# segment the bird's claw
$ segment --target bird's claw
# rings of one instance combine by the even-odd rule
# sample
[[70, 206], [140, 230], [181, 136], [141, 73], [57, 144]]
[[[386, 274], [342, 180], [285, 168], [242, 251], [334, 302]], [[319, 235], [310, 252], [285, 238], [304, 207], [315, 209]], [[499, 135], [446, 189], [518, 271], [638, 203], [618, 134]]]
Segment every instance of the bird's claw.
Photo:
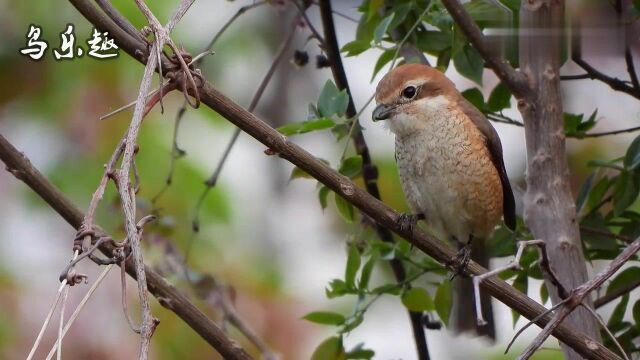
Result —
[[461, 276], [465, 275], [465, 270], [470, 261], [471, 250], [471, 246], [468, 244], [461, 248], [452, 262], [452, 267], [455, 269], [450, 278], [452, 281], [456, 276], [461, 275]]
[[423, 214], [418, 214], [404, 213], [399, 216], [398, 221], [399, 226], [401, 231], [405, 232], [407, 231], [412, 232], [414, 228], [419, 220], [423, 220], [425, 218]]

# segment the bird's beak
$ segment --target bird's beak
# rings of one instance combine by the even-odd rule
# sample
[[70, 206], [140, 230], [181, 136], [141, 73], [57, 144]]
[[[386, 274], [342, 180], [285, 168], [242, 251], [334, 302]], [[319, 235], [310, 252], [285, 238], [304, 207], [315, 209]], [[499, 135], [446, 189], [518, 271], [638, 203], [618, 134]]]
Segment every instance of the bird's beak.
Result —
[[383, 104], [379, 104], [374, 110], [372, 114], [372, 117], [373, 121], [385, 120], [389, 118], [392, 114], [395, 109], [395, 106], [392, 106]]

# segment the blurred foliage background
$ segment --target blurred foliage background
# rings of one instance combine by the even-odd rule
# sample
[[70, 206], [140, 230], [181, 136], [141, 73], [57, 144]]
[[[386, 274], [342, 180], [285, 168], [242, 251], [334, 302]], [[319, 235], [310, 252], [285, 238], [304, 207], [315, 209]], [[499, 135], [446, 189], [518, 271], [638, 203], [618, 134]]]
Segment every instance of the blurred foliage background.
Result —
[[[350, 313], [353, 298], [325, 299], [325, 289], [332, 279], [344, 277], [347, 242], [376, 236], [358, 231], [358, 223], [345, 223], [332, 205], [323, 210], [318, 201], [315, 181], [290, 179], [291, 165], [274, 156], [266, 156], [262, 145], [242, 134], [216, 186], [207, 194], [198, 213], [195, 206], [233, 131], [233, 126], [206, 107], [187, 111], [176, 140], [186, 155], [176, 160], [171, 185], [163, 192], [170, 169], [175, 116], [183, 101], [181, 94], [170, 94], [164, 101], [164, 115], [157, 106], [144, 121], [140, 135], [137, 162], [142, 187], [138, 195], [140, 214], [155, 213], [160, 218], [145, 231], [145, 260], [188, 293], [212, 317], [221, 321], [220, 297], [231, 299], [237, 312], [270, 347], [286, 359], [309, 358], [317, 345], [336, 331], [301, 319], [314, 309]], [[60, 46], [60, 35], [68, 23], [74, 24], [77, 44], [86, 47], [93, 27], [67, 2], [0, 1], [0, 132], [23, 151], [43, 173], [79, 206], [85, 210], [110, 155], [129, 123], [130, 110], [101, 121], [99, 117], [136, 99], [143, 67], [123, 52], [114, 60], [96, 60], [86, 56], [57, 62], [50, 51]], [[7, 173], [0, 173], [0, 358], [22, 359], [32, 344], [58, 286], [57, 276], [70, 258], [74, 231], [23, 185]], [[223, 35], [202, 67], [203, 76], [237, 102], [246, 107], [297, 11], [283, 1], [274, 1], [243, 14]], [[129, 330], [120, 305], [119, 275], [114, 270], [92, 299], [65, 341], [64, 355], [68, 359], [104, 359], [131, 358], [137, 351], [138, 336]], [[286, 60], [293, 60], [294, 50], [306, 51], [312, 60], [303, 68], [284, 60], [255, 112], [274, 127], [307, 119], [309, 103], [315, 104], [331, 74], [328, 69], [315, 69], [314, 58], [322, 53], [308, 38], [309, 28], [301, 25]], [[344, 337], [347, 349], [363, 342], [377, 353], [375, 358], [416, 358], [408, 319], [399, 297], [383, 296], [373, 305], [362, 325]], [[590, 115], [598, 108], [596, 130], [609, 130], [638, 125], [640, 110], [637, 100], [611, 91], [605, 84], [589, 81], [562, 83], [566, 112]], [[497, 304], [499, 341], [491, 346], [478, 339], [453, 338], [444, 330], [429, 330], [427, 337], [433, 359], [509, 359], [515, 355], [500, 355], [514, 330], [514, 321], [508, 308]], [[196, 55], [246, 1], [197, 1], [173, 33], [173, 39], [191, 53]], [[210, 359], [219, 356], [185, 324], [154, 302], [153, 313], [162, 320], [153, 338], [153, 359]], [[363, 110], [361, 122], [380, 174], [379, 183], [384, 201], [395, 209], [406, 210], [395, 167], [392, 134], [370, 121], [371, 106]], [[634, 135], [568, 141], [575, 195], [594, 168], [586, 166], [590, 159], [610, 160], [624, 155]], [[380, 56], [388, 58], [385, 49], [375, 48], [344, 60], [357, 108], [365, 105], [386, 67], [371, 78]], [[469, 67], [449, 66], [446, 71], [461, 90], [475, 88], [487, 100], [498, 83], [493, 74], [474, 63], [473, 49], [461, 51], [470, 60]], [[524, 134], [520, 127], [496, 124], [505, 148], [505, 160], [512, 183], [524, 184]], [[358, 21], [373, 1], [335, 1], [337, 31], [341, 46], [358, 39]], [[295, 136], [293, 140], [338, 169], [344, 146], [327, 131]], [[109, 186], [95, 221], [116, 237], [124, 237], [118, 198], [113, 186]], [[602, 41], [589, 49], [593, 62], [613, 75], [624, 76], [625, 68], [614, 46]], [[36, 62], [20, 54], [30, 25], [39, 25], [49, 46], [42, 60]], [[139, 29], [146, 23], [132, 1], [114, 0], [113, 4]], [[433, 63], [444, 64], [447, 50], [437, 36], [424, 40]], [[172, 1], [149, 4], [159, 20], [166, 22], [175, 5]], [[379, 261], [371, 281], [381, 285], [392, 281], [387, 264]], [[549, 348], [539, 352], [535, 359], [562, 359], [555, 341], [549, 341]], [[191, 286], [177, 266], [185, 254], [197, 286]], [[519, 287], [540, 300], [540, 281], [534, 277]], [[78, 303], [87, 285], [80, 285], [70, 291], [68, 310]], [[36, 358], [45, 356], [56, 337], [50, 329]], [[229, 325], [229, 332], [255, 355], [258, 350]], [[90, 262], [79, 266], [93, 281], [100, 270]], [[580, 12], [588, 18], [602, 9], [578, 5], [570, 10]], [[508, 100], [501, 114], [520, 118]], [[128, 280], [130, 304], [138, 302], [134, 284]], [[310, 7], [310, 20], [320, 27], [317, 6]], [[434, 278], [419, 279], [425, 287], [435, 291]], [[531, 328], [517, 344], [524, 347], [535, 331]], [[567, 61], [562, 71], [577, 73], [578, 68]], [[627, 207], [634, 212], [637, 190]], [[422, 2], [406, 1], [398, 5], [420, 6]], [[131, 312], [137, 320], [137, 306], [131, 304]], [[631, 293], [631, 304], [636, 304], [637, 293]], [[608, 315], [615, 304], [602, 308]], [[193, 230], [196, 217], [199, 231]], [[496, 259], [496, 265], [509, 259]], [[438, 22], [435, 14], [428, 21]]]

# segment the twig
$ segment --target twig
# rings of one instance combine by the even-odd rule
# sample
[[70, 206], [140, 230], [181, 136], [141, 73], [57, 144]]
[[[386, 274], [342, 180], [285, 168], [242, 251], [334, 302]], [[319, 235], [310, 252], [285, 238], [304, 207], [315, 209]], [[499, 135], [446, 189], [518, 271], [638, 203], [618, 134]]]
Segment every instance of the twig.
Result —
[[325, 41], [313, 24], [309, 19], [306, 13], [306, 11], [309, 5], [302, 5], [296, 0], [291, 0], [293, 4], [297, 7], [300, 15], [308, 26], [311, 32], [313, 37], [317, 40], [323, 49], [325, 45]]
[[608, 231], [600, 230], [602, 229], [592, 228], [587, 226], [581, 225], [580, 230], [584, 232], [589, 234], [602, 236], [622, 241], [628, 244], [632, 243], [634, 239], [628, 236], [617, 234]]
[[614, 343], [625, 360], [630, 360], [624, 349], [615, 336], [607, 326], [607, 325], [600, 315], [596, 313], [596, 311], [589, 306], [584, 304], [580, 304], [587, 309], [598, 322], [602, 328], [607, 334], [613, 343]]
[[27, 357], [27, 360], [31, 360], [33, 357], [42, 339], [44, 333], [47, 327], [55, 309], [57, 306], [62, 296], [64, 290], [67, 284], [65, 279], [61, 284], [58, 289], [56, 298], [51, 306], [43, 324], [30, 351]]
[[587, 73], [583, 74], [575, 75], [562, 75], [560, 76], [560, 80], [577, 80], [590, 79], [590, 75]]
[[63, 291], [62, 302], [60, 312], [60, 318], [58, 332], [58, 338], [56, 342], [57, 350], [57, 360], [61, 360], [62, 356], [62, 341], [63, 337], [62, 335], [63, 331], [64, 317], [64, 313], [68, 296], [69, 291], [69, 287], [66, 285]]
[[[595, 68], [582, 58], [582, 52], [581, 39], [579, 33], [579, 24], [577, 24], [573, 32], [572, 47], [571, 59], [585, 71], [589, 79], [598, 80], [606, 84], [614, 90], [623, 92], [635, 98], [640, 99], [640, 87], [629, 86], [624, 80], [609, 76], [600, 71]], [[630, 68], [627, 62], [628, 69], [635, 72], [632, 63]], [[625, 59], [627, 58], [625, 49]]]
[[[168, 35], [179, 20], [186, 12], [194, 0], [182, 0], [166, 26], [162, 27], [146, 5], [143, 0], [136, 0], [136, 3], [154, 29], [155, 33], [155, 40], [150, 50], [151, 54], [157, 53], [158, 57], [150, 56], [146, 65], [131, 123], [126, 134], [125, 145], [122, 163], [120, 168], [117, 172], [116, 181], [122, 204], [122, 208], [125, 216], [125, 228], [127, 236], [127, 241], [130, 245], [135, 266], [139, 297], [142, 309], [142, 323], [140, 329], [140, 334], [142, 338], [139, 354], [139, 360], [147, 360], [151, 337], [158, 321], [152, 316], [147, 293], [147, 283], [143, 257], [140, 245], [140, 232], [136, 225], [136, 212], [135, 195], [130, 186], [129, 171], [134, 162], [137, 135], [145, 112], [146, 98], [156, 66], [161, 64], [160, 52], [166, 41], [169, 43], [185, 68], [184, 61]], [[194, 82], [187, 67], [185, 71], [191, 82]], [[195, 82], [192, 89], [197, 93]]]
[[544, 240], [528, 240], [518, 242], [518, 248], [514, 259], [504, 266], [500, 267], [477, 276], [473, 276], [472, 278], [474, 289], [474, 296], [478, 326], [483, 326], [487, 324], [483, 315], [480, 294], [480, 285], [485, 279], [501, 273], [508, 270], [517, 270], [521, 269], [520, 265], [520, 261], [525, 249], [529, 246], [537, 246], [544, 245]]
[[523, 127], [524, 125], [523, 123], [514, 119], [505, 116], [501, 114], [493, 113], [485, 113], [486, 117], [490, 120], [496, 122], [501, 123]]
[[551, 313], [564, 304], [568, 300], [564, 300], [554, 305], [549, 309], [539, 314], [539, 315], [532, 319], [514, 334], [511, 339], [507, 345], [503, 354], [507, 354], [519, 336], [528, 328], [532, 325], [536, 324], [540, 320], [546, 316]]
[[[377, 185], [378, 171], [371, 158], [370, 153], [359, 123], [358, 115], [341, 57], [333, 17], [332, 6], [330, 0], [320, 0], [319, 5], [325, 40], [325, 48], [330, 64], [334, 80], [338, 89], [345, 90], [349, 97], [349, 101], [346, 112], [347, 117], [353, 122], [349, 132], [357, 154], [362, 157], [362, 174], [367, 193], [380, 201], [381, 197], [379, 189]], [[418, 358], [427, 360], [430, 358], [426, 336], [422, 320], [423, 316], [422, 312], [409, 312]], [[391, 259], [390, 264], [397, 282], [402, 283], [406, 277], [406, 270], [402, 262], [397, 259]], [[379, 238], [383, 241], [389, 243], [394, 243], [393, 234], [379, 222], [373, 222]], [[408, 33], [402, 41], [406, 41], [410, 35]], [[396, 56], [403, 45], [399, 45]], [[416, 24], [412, 29], [416, 28]]]
[[473, 19], [465, 10], [459, 0], [442, 0], [442, 2], [455, 22], [461, 29], [477, 51], [478, 51], [489, 67], [493, 70], [503, 83], [507, 85], [516, 98], [522, 98], [530, 89], [525, 76], [521, 72], [517, 71], [501, 56], [493, 50], [480, 29]]
[[[80, 312], [98, 287], [114, 265], [115, 264], [111, 264], [106, 266], [102, 273], [98, 277], [90, 289], [89, 289], [72, 314], [69, 318], [62, 331], [62, 334], [59, 334], [59, 340], [65, 337], [68, 331], [71, 326], [77, 318]], [[50, 360], [56, 352], [56, 346], [54, 345], [51, 349], [45, 360]]]
[[638, 279], [633, 279], [633, 281], [629, 283], [625, 284], [619, 288], [598, 298], [594, 301], [594, 306], [596, 309], [601, 307], [622, 296], [629, 293], [639, 287], [640, 287], [640, 278], [636, 278]]

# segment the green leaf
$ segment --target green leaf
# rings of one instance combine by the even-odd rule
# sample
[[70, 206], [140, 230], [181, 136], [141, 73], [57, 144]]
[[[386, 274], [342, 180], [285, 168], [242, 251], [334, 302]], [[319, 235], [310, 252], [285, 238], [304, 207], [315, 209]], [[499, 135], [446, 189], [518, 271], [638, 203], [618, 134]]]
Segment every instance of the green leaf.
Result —
[[621, 299], [621, 301], [617, 304], [612, 313], [607, 324], [607, 326], [610, 330], [615, 331], [614, 329], [618, 328], [622, 322], [626, 311], [629, 298], [629, 294], [625, 294]]
[[340, 279], [333, 279], [329, 284], [328, 288], [325, 289], [325, 293], [328, 299], [342, 296], [354, 292], [349, 289], [344, 281]]
[[303, 170], [296, 166], [297, 167], [294, 167], [290, 175], [289, 180], [291, 180], [301, 178], [312, 178], [310, 175]]
[[611, 184], [608, 177], [605, 176], [599, 180], [590, 192], [587, 202], [588, 209], [592, 209], [602, 202], [604, 196], [609, 188]]
[[444, 72], [447, 70], [451, 60], [452, 52], [451, 48], [448, 48], [440, 53], [438, 56], [437, 62], [436, 66], [439, 71]]
[[347, 333], [351, 331], [357, 327], [363, 322], [364, 318], [362, 314], [358, 314], [358, 315], [352, 318], [347, 320], [347, 324], [342, 328], [341, 332], [343, 333]]
[[636, 169], [640, 164], [640, 134], [633, 141], [627, 150], [624, 160], [624, 166], [629, 169], [632, 170]]
[[330, 189], [323, 185], [320, 189], [318, 194], [321, 207], [323, 210], [326, 209], [327, 205], [327, 199], [329, 192], [330, 194]]
[[355, 288], [355, 281], [356, 275], [360, 267], [361, 263], [361, 256], [359, 250], [354, 245], [350, 245], [349, 249], [346, 267], [345, 272], [345, 282], [348, 288]]
[[408, 309], [412, 311], [418, 312], [427, 311], [431, 311], [435, 310], [435, 306], [433, 300], [425, 288], [415, 287], [406, 291], [402, 296], [401, 300], [403, 305]]
[[348, 352], [346, 355], [346, 359], [367, 359], [365, 360], [371, 359], [374, 357], [375, 353], [373, 350], [367, 349], [356, 349], [358, 350], [353, 350]]
[[541, 296], [542, 305], [546, 304], [549, 298], [549, 295], [548, 290], [545, 283], [543, 282], [542, 281], [540, 288], [540, 298]]
[[611, 294], [623, 288], [627, 285], [634, 282], [640, 277], [640, 267], [631, 267], [624, 270], [613, 279], [609, 284], [606, 291], [607, 295]]
[[581, 187], [579, 192], [576, 198], [576, 213], [580, 213], [586, 201], [593, 182], [594, 176], [595, 178], [595, 173], [591, 173], [587, 178]]
[[339, 91], [335, 84], [331, 80], [327, 80], [321, 92], [317, 106], [318, 111], [324, 118], [330, 118], [334, 115], [343, 116], [346, 111], [349, 101], [349, 97], [345, 90]]
[[310, 120], [302, 122], [297, 123], [293, 123], [282, 126], [276, 129], [282, 134], [288, 136], [322, 130], [334, 127], [336, 125], [334, 121], [328, 118], [319, 118], [321, 119]]
[[376, 15], [378, 15], [380, 9], [384, 4], [384, 0], [369, 0], [369, 5], [367, 11], [367, 19], [370, 20]]
[[578, 131], [578, 127], [583, 118], [584, 114], [578, 114], [564, 113], [563, 117], [564, 119], [564, 124], [565, 132], [567, 136], [574, 136], [576, 135]]
[[461, 75], [477, 83], [478, 85], [482, 85], [482, 78], [484, 61], [478, 52], [471, 45], [467, 44], [459, 51], [453, 51], [453, 61], [455, 67]]
[[354, 222], [355, 216], [355, 211], [353, 205], [346, 200], [341, 196], [336, 193], [334, 197], [337, 210], [344, 220], [350, 223]]
[[370, 278], [377, 260], [377, 256], [372, 255], [367, 261], [363, 267], [361, 273], [358, 286], [359, 289], [367, 289], [369, 284]]
[[362, 157], [359, 155], [355, 155], [357, 156], [350, 157], [343, 160], [339, 170], [340, 173], [350, 178], [356, 177], [361, 174], [363, 163]]
[[487, 110], [494, 112], [498, 112], [506, 108], [510, 107], [511, 94], [507, 86], [502, 83], [499, 83], [490, 94], [487, 104]]
[[346, 359], [346, 355], [344, 350], [342, 341], [341, 337], [334, 336], [327, 339], [322, 342], [314, 351], [311, 357], [311, 360], [341, 360]]
[[640, 324], [640, 300], [635, 302], [633, 307], [632, 309], [632, 313], [635, 324]]
[[345, 322], [346, 318], [342, 315], [338, 313], [325, 311], [317, 311], [306, 314], [303, 319], [319, 324], [332, 325], [341, 325]]
[[386, 17], [379, 23], [374, 32], [374, 42], [375, 44], [379, 44], [389, 28], [389, 26], [393, 20], [395, 14], [393, 13], [392, 13]]
[[[526, 272], [523, 271], [519, 273], [518, 274], [513, 283], [512, 286], [526, 295], [527, 293], [528, 284], [528, 280]], [[520, 316], [519, 312], [513, 311], [512, 310], [513, 321], [514, 327], [517, 322]]]
[[395, 50], [391, 49], [392, 50], [387, 50], [382, 53], [378, 59], [374, 67], [373, 73], [370, 81], [373, 81], [375, 77], [382, 68], [383, 67], [392, 60], [395, 54]]
[[347, 57], [358, 55], [362, 53], [371, 48], [371, 42], [364, 40], [355, 40], [346, 44], [341, 48], [341, 52], [346, 53]]
[[463, 97], [481, 111], [483, 111], [485, 108], [484, 98], [481, 92], [478, 88], [472, 88], [466, 90], [462, 92]]
[[451, 48], [452, 41], [453, 41], [451, 32], [432, 31], [428, 30], [426, 31], [422, 31], [417, 33], [417, 42], [416, 44], [419, 49], [431, 55], [438, 55], [445, 50]]
[[448, 281], [444, 281], [437, 288], [434, 300], [435, 309], [442, 322], [448, 327], [452, 303], [452, 296], [451, 283]]
[[616, 180], [613, 197], [614, 207], [614, 214], [618, 215], [634, 203], [638, 196], [640, 190], [638, 186], [637, 178], [638, 174], [623, 170]]
[[372, 294], [382, 294], [399, 295], [401, 290], [400, 286], [398, 284], [392, 283], [391, 284], [387, 284], [377, 287], [372, 290], [371, 291]]

